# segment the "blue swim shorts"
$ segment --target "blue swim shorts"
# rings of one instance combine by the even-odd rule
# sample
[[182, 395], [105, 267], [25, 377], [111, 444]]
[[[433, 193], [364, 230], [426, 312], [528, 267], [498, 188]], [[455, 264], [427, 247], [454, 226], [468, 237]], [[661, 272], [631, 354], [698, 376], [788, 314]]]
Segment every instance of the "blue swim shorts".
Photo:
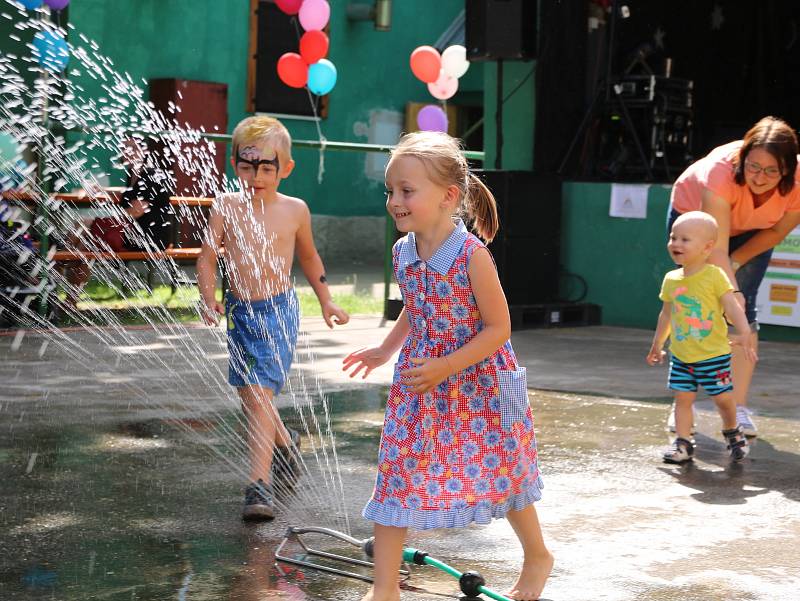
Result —
[[669, 390], [696, 392], [700, 384], [710, 396], [715, 396], [733, 389], [731, 374], [731, 354], [727, 354], [694, 363], [685, 363], [672, 354], [669, 372]]
[[229, 384], [237, 388], [252, 385], [270, 388], [276, 396], [284, 385], [290, 370], [296, 345], [299, 322], [299, 304], [294, 290], [290, 289], [269, 299], [254, 301], [241, 300], [229, 293], [226, 297], [227, 335], [229, 358]]

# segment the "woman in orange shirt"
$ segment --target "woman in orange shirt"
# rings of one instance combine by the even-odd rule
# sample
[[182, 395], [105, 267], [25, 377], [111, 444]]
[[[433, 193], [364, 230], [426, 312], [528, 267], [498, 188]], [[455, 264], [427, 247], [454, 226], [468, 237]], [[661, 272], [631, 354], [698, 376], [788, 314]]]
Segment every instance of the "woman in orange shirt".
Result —
[[[800, 222], [800, 168], [798, 164], [798, 140], [792, 128], [782, 120], [772, 117], [765, 117], [755, 124], [741, 140], [715, 148], [705, 157], [691, 165], [677, 180], [672, 191], [667, 232], [679, 215], [692, 210], [701, 210], [715, 217], [719, 227], [719, 236], [708, 262], [719, 265], [737, 286], [736, 297], [744, 308], [751, 327], [753, 349], [757, 348], [757, 321], [756, 304], [757, 292], [766, 272], [773, 250]], [[746, 435], [755, 436], [757, 432], [747, 405], [747, 398], [755, 365], [745, 358], [740, 347], [734, 347], [732, 360], [733, 394], [737, 404], [737, 417]]]

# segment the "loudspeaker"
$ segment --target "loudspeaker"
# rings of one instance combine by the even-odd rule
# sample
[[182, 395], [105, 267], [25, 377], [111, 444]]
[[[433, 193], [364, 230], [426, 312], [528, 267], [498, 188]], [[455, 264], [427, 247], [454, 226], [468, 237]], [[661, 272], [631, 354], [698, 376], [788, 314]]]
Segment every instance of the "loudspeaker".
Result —
[[478, 170], [474, 171], [493, 193], [497, 202], [500, 228], [496, 237], [488, 247], [493, 256], [507, 300], [510, 305], [519, 305], [549, 302], [557, 299], [560, 267], [561, 182], [558, 176], [538, 174], [528, 171]]
[[489, 60], [530, 60], [536, 58], [537, 26], [537, 0], [467, 0], [465, 6], [465, 31], [467, 54], [468, 59], [472, 61]]

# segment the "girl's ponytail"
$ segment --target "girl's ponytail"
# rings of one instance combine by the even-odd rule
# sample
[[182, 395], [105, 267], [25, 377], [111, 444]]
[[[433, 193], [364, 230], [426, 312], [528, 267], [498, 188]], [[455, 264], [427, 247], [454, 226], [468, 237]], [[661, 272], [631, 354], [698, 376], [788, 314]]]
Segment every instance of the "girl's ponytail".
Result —
[[465, 210], [472, 223], [472, 229], [488, 244], [493, 240], [499, 228], [499, 224], [496, 200], [486, 185], [472, 171], [467, 170], [467, 191], [465, 201]]

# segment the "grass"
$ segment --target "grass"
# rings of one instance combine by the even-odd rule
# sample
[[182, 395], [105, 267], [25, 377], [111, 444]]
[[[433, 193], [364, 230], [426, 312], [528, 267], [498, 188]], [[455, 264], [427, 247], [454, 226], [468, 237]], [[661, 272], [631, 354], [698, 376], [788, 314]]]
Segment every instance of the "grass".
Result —
[[[351, 315], [368, 314], [374, 314], [383, 312], [383, 300], [366, 294], [338, 293], [340, 294], [333, 294], [333, 300], [338, 306]], [[302, 316], [321, 316], [321, 312], [319, 303], [314, 293], [309, 291], [302, 291], [298, 293]]]
[[[146, 289], [128, 290], [121, 286], [114, 286], [94, 280], [90, 280], [78, 305], [79, 309], [93, 309], [102, 313], [108, 312], [114, 315], [115, 319], [125, 325], [138, 325], [165, 320], [161, 309], [167, 308], [171, 320], [181, 323], [199, 322], [195, 307], [200, 300], [199, 290], [194, 286], [180, 286], [173, 295], [170, 286], [162, 285], [154, 288], [151, 295]], [[382, 313], [384, 300], [366, 294], [336, 293], [332, 295], [335, 303], [351, 315]], [[302, 290], [298, 292], [301, 314], [306, 317], [321, 317], [321, 309], [313, 291]], [[217, 289], [217, 299], [222, 300], [222, 291]]]

